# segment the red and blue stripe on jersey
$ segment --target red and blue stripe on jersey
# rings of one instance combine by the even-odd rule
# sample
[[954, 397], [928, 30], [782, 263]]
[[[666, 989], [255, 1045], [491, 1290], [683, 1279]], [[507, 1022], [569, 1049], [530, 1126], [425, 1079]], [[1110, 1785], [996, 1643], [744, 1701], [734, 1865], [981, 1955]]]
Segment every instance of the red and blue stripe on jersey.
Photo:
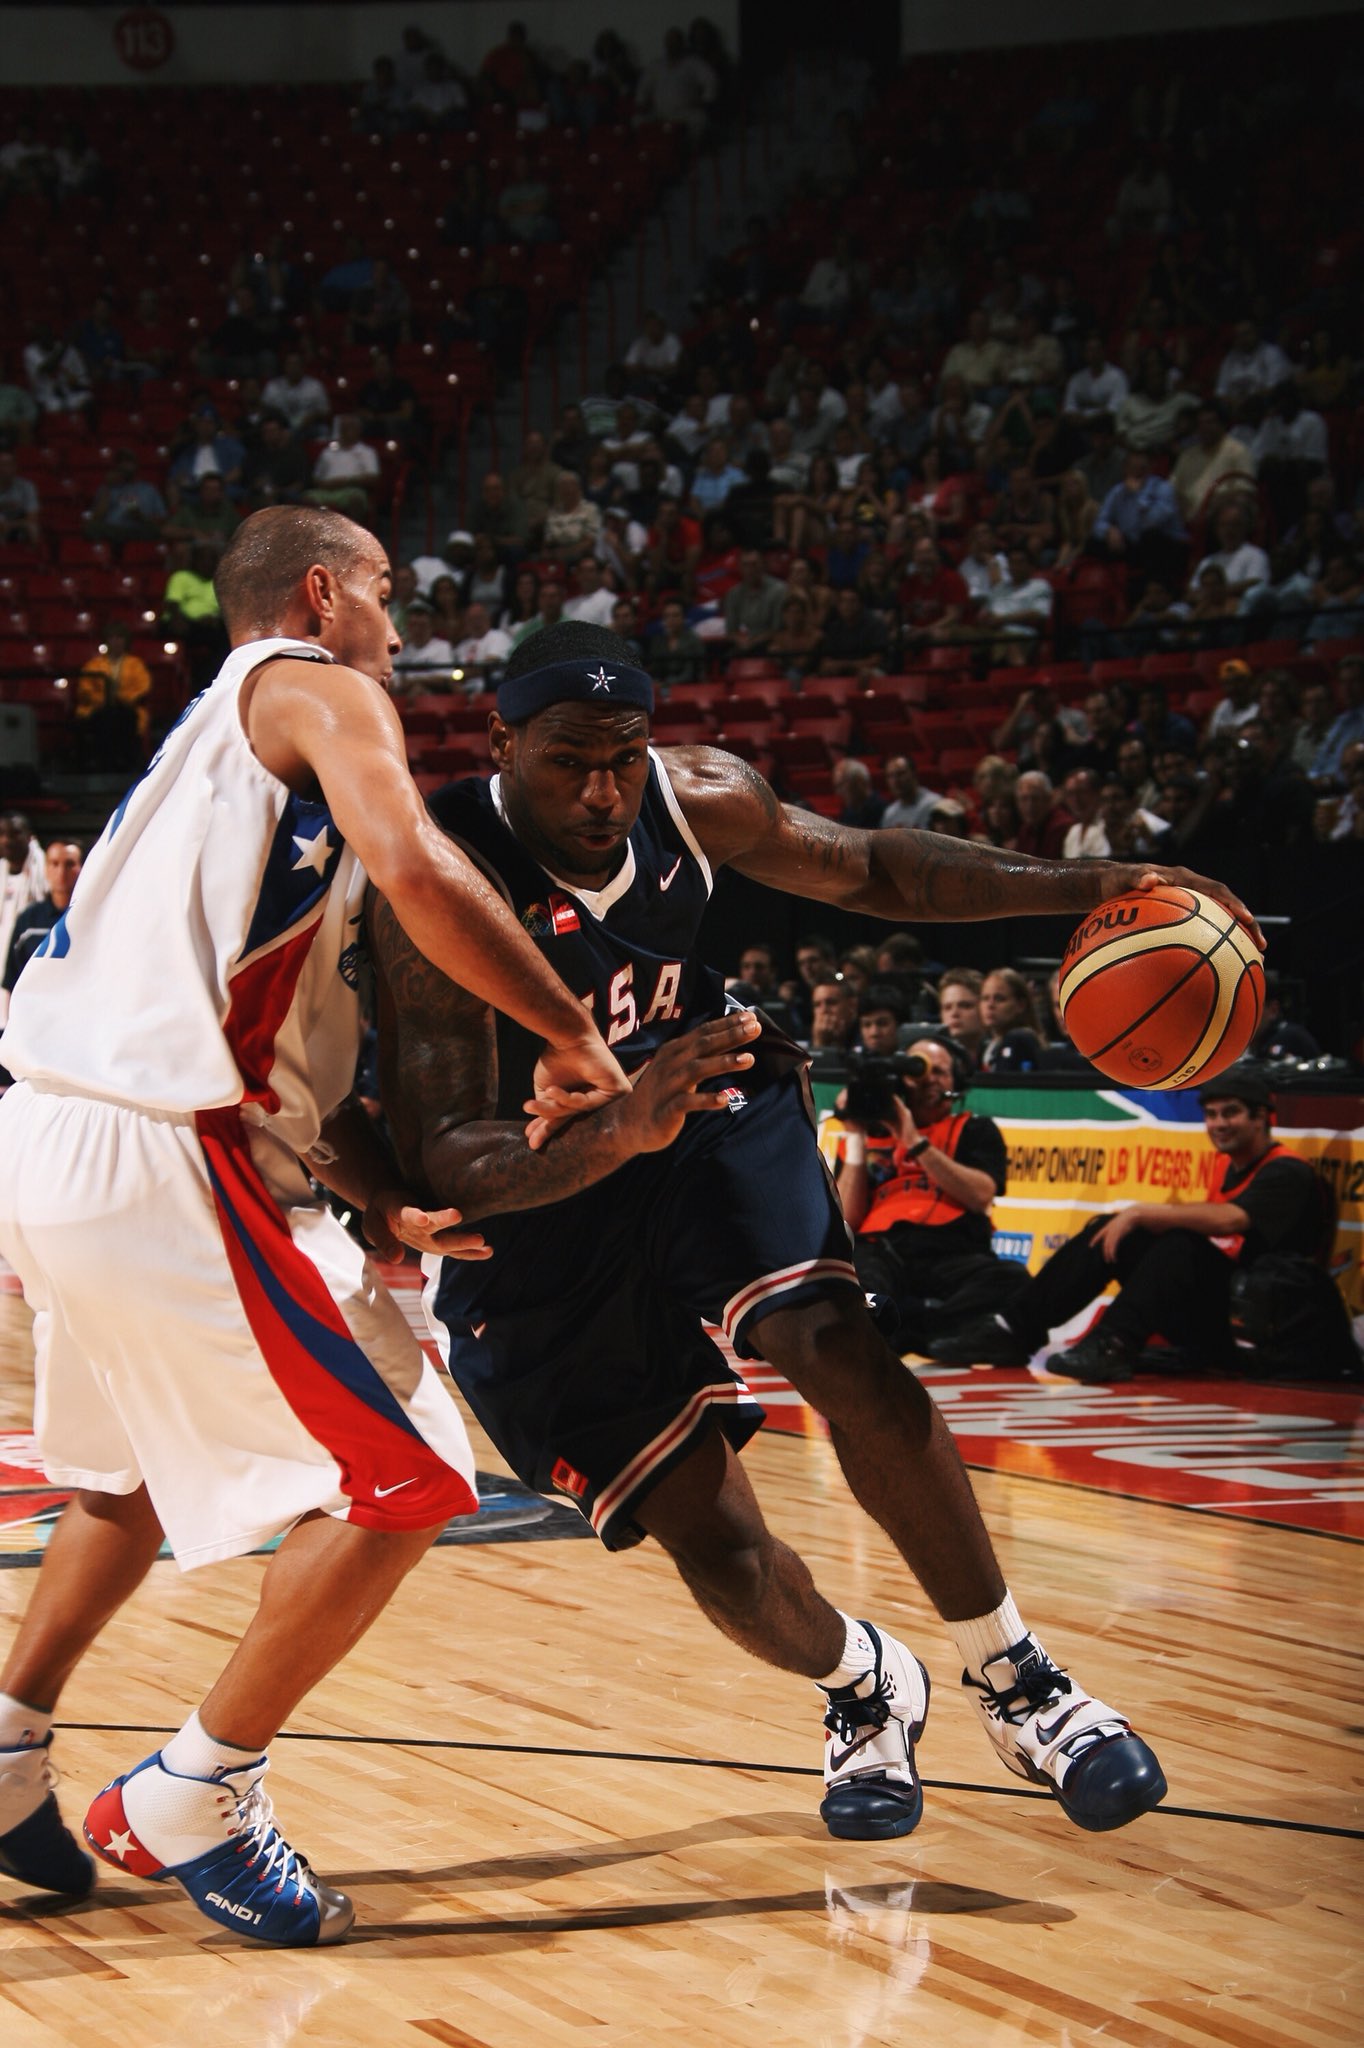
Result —
[[249, 1136], [236, 1107], [199, 1112], [196, 1122], [229, 1263], [254, 1338], [272, 1376], [297, 1418], [339, 1465], [343, 1490], [352, 1503], [346, 1519], [367, 1527], [394, 1530], [425, 1528], [477, 1508], [470, 1486], [426, 1442], [348, 1328], [320, 1272], [292, 1236], [286, 1216], [264, 1182], [249, 1150]]
[[325, 803], [290, 793], [280, 817], [266, 859], [256, 903], [238, 964], [228, 977], [231, 1005], [223, 1029], [243, 1082], [243, 1100], [260, 1103], [272, 1114], [281, 1106], [270, 1081], [277, 1033], [287, 1016], [345, 846]]

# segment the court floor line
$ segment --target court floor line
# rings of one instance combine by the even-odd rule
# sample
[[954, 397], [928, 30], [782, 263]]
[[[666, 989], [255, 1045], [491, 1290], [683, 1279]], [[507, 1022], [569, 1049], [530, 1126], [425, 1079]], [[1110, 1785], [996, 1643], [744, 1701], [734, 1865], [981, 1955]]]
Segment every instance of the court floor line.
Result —
[[[442, 1750], [661, 1765], [689, 1768], [822, 1778], [820, 1767], [785, 1765], [765, 1761], [690, 1757], [663, 1753], [641, 1753], [524, 1743], [508, 1743], [414, 1736], [375, 1736], [283, 1730], [277, 1740], [347, 1745]], [[1153, 1810], [1157, 1816], [1203, 1819], [1228, 1824], [1364, 1842], [1364, 1829], [1165, 1804]], [[940, 1780], [924, 1776], [924, 1788], [1050, 1802], [1051, 1793], [1019, 1785]], [[177, 1729], [163, 1724], [95, 1723], [61, 1721], [63, 1731], [172, 1735]]]
[[[1046, 1485], [1217, 1520], [1231, 1520], [1240, 1524], [1356, 1545], [1364, 1544], [1364, 1538], [1352, 1532], [1279, 1521], [1268, 1515], [1254, 1513], [1255, 1508], [1278, 1505], [1276, 1501], [1216, 1504], [1196, 1504], [1126, 1490], [1120, 1486], [1110, 1486], [1048, 1474], [1022, 1472], [1005, 1465], [989, 1465], [963, 1457], [963, 1462], [970, 1471], [1038, 1485]], [[1318, 1504], [1331, 1505], [1329, 1498]]]

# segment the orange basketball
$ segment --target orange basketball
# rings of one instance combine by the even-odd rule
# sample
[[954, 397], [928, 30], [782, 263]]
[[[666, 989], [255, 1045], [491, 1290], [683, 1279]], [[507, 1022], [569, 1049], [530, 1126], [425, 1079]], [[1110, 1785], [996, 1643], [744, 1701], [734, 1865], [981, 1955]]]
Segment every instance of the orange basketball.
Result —
[[1075, 1047], [1110, 1079], [1149, 1088], [1175, 1088], [1201, 1084], [1240, 1058], [1260, 1023], [1266, 982], [1258, 946], [1230, 912], [1204, 894], [1164, 884], [1149, 891], [1133, 891], [1101, 904], [1082, 921], [1067, 945], [1060, 969], [1059, 1000], [1066, 1028]]

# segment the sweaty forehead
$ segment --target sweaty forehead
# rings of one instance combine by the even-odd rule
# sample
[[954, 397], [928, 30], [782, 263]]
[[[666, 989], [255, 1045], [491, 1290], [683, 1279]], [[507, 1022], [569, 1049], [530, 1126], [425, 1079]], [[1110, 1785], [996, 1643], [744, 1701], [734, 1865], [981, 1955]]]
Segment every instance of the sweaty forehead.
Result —
[[528, 729], [537, 745], [550, 746], [567, 743], [581, 747], [614, 746], [646, 740], [650, 731], [647, 713], [635, 706], [600, 707], [581, 702], [569, 701], [548, 707], [530, 719]]

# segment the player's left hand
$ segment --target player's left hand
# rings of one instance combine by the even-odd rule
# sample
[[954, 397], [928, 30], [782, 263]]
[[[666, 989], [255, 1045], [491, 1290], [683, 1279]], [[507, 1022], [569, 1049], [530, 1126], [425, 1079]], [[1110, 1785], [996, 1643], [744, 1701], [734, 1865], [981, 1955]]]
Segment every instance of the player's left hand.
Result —
[[1163, 885], [1193, 890], [1208, 896], [1228, 910], [1247, 931], [1263, 953], [1266, 947], [1265, 937], [1249, 909], [1225, 884], [1180, 867], [1153, 866], [1145, 863], [1132, 863], [1132, 879], [1123, 881], [1123, 889], [1144, 891]]
[[434, 1254], [462, 1260], [481, 1260], [492, 1256], [491, 1248], [476, 1230], [458, 1228], [462, 1221], [461, 1212], [451, 1207], [430, 1212], [414, 1203], [406, 1190], [382, 1190], [371, 1199], [363, 1219], [364, 1235], [382, 1258], [400, 1259], [404, 1246], [423, 1254]]
[[608, 1101], [630, 1094], [630, 1082], [588, 1019], [583, 1040], [571, 1048], [545, 1046], [534, 1070], [532, 1097], [522, 1105], [529, 1118], [526, 1137], [532, 1149], [541, 1149], [567, 1120], [599, 1109]]

